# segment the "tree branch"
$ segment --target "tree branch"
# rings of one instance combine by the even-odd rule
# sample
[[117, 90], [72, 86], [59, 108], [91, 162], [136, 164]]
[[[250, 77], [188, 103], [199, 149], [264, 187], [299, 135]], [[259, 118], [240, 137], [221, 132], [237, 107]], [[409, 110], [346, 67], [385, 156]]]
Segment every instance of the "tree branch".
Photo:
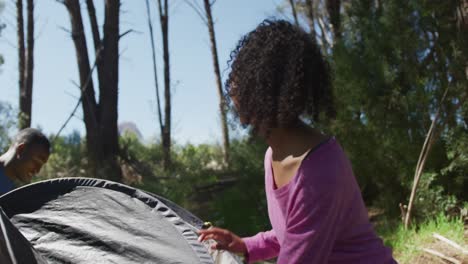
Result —
[[199, 6], [197, 6], [190, 1], [192, 0], [184, 0], [184, 2], [190, 6], [196, 13], [205, 25], [208, 26], [208, 23], [205, 16], [202, 13]]
[[464, 248], [453, 241], [446, 238], [440, 235], [441, 234], [434, 233], [433, 236], [434, 237], [439, 240], [446, 243], [447, 244], [458, 250], [460, 250], [464, 255], [468, 255], [468, 249]]
[[423, 251], [430, 254], [434, 256], [436, 256], [442, 259], [450, 262], [454, 264], [462, 264], [462, 262], [458, 260], [451, 257], [449, 257], [437, 251], [432, 249], [422, 248]]
[[86, 3], [90, 20], [92, 32], [93, 39], [95, 50], [96, 51], [100, 48], [101, 44], [101, 40], [99, 31], [98, 26], [95, 9], [94, 5], [93, 0], [86, 0]]
[[131, 29], [129, 30], [128, 30], [123, 33], [119, 35], [119, 39], [130, 33], [134, 33], [137, 32], [132, 29]]
[[56, 139], [57, 139], [61, 132], [63, 130], [74, 115], [82, 101], [83, 97], [83, 96], [91, 81], [93, 72], [97, 65], [98, 60], [100, 56], [102, 49], [99, 49], [96, 55], [96, 58], [94, 63], [84, 85], [81, 89], [81, 95], [79, 99], [71, 113], [59, 130], [55, 135], [51, 141], [52, 141], [52, 145], [53, 145]]
[[156, 51], [154, 43], [154, 35], [151, 17], [151, 14], [148, 0], [146, 0], [147, 15], [148, 19], [148, 24], [150, 33], [150, 37], [152, 52], [153, 70], [155, 86], [155, 90], [157, 103], [159, 126], [161, 134], [162, 136], [163, 130], [162, 113], [159, 92], [159, 84], [157, 75], [156, 56]]
[[299, 26], [299, 24], [297, 16], [296, 9], [295, 5], [294, 0], [289, 0], [290, 5], [292, 10], [293, 15], [296, 26]]
[[58, 26], [58, 28], [71, 35], [72, 35], [72, 31], [62, 26]]

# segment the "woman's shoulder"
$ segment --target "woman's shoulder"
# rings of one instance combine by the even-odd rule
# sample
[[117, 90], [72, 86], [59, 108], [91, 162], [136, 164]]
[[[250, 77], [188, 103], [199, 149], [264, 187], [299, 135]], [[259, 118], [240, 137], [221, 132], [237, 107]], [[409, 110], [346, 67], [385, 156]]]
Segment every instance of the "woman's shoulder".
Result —
[[315, 167], [319, 165], [324, 165], [323, 162], [328, 163], [336, 161], [337, 159], [341, 159], [343, 154], [343, 150], [335, 137], [331, 136], [326, 138], [322, 141], [310, 149], [302, 161], [302, 167], [311, 167], [309, 166]]
[[351, 177], [353, 177], [351, 165], [339, 143], [334, 137], [331, 137], [308, 154], [304, 159], [298, 172], [298, 184], [302, 184], [305, 187], [321, 190], [342, 189], [349, 181]]

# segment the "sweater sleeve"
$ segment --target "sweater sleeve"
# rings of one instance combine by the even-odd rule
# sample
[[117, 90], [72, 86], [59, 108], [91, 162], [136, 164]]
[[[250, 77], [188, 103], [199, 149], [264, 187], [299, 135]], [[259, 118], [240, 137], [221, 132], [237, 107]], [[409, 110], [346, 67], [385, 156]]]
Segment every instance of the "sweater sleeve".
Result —
[[341, 224], [339, 219], [342, 211], [345, 199], [342, 188], [332, 180], [332, 182], [311, 183], [298, 185], [293, 194], [287, 209], [288, 213], [286, 220], [286, 227], [283, 244], [280, 251], [277, 264], [293, 264], [306, 263], [311, 264], [328, 263], [329, 257], [338, 234], [338, 230]]
[[252, 263], [256, 261], [274, 258], [274, 257], [278, 256], [279, 250], [280, 250], [280, 246], [276, 237], [274, 230], [269, 230], [271, 231], [261, 232], [255, 235], [255, 236], [243, 238], [247, 248], [247, 259], [248, 263]]

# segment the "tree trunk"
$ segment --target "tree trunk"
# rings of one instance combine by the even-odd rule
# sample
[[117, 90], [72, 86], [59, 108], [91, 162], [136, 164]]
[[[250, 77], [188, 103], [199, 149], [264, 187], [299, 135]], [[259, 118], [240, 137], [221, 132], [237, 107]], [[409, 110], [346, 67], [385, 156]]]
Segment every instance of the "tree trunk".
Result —
[[170, 71], [169, 48], [168, 26], [169, 22], [168, 5], [168, 1], [164, 0], [164, 6], [162, 6], [161, 0], [158, 0], [158, 4], [163, 43], [163, 49], [164, 71], [164, 82], [165, 86], [164, 95], [165, 98], [164, 123], [162, 138], [163, 151], [164, 159], [164, 169], [167, 170], [171, 165], [171, 158], [170, 154], [171, 144], [171, 106]]
[[105, 171], [109, 179], [116, 180], [121, 180], [121, 170], [117, 160], [119, 152], [118, 143], [118, 96], [119, 44], [119, 25], [120, 1], [116, 0], [105, 0], [105, 18], [104, 27], [103, 50], [103, 75], [102, 79], [104, 83], [100, 85], [100, 98], [99, 102], [100, 118], [100, 127], [102, 143], [103, 157], [108, 166]]
[[156, 51], [154, 43], [154, 35], [151, 17], [150, 7], [149, 4], [149, 0], [146, 0], [146, 6], [148, 19], [148, 23], [150, 34], [150, 40], [152, 52], [153, 70], [155, 86], [155, 91], [157, 104], [159, 127], [161, 135], [163, 135], [163, 127], [161, 106], [159, 92], [159, 86], [157, 74], [156, 57]]
[[314, 8], [313, 4], [313, 0], [305, 0], [306, 10], [307, 19], [310, 31], [311, 36], [314, 42], [316, 41], [316, 33], [315, 28], [314, 15], [313, 8]]
[[17, 18], [17, 26], [18, 48], [18, 57], [19, 67], [18, 71], [19, 85], [19, 114], [18, 118], [19, 122], [18, 123], [19, 129], [25, 128], [27, 123], [27, 113], [23, 113], [26, 104], [25, 101], [26, 96], [25, 85], [25, 80], [24, 76], [25, 70], [25, 53], [24, 34], [24, 30], [23, 7], [23, 0], [17, 0], [16, 4]]
[[121, 181], [121, 170], [117, 160], [118, 150], [117, 118], [118, 64], [119, 16], [119, 9], [120, 5], [119, 1], [114, 0], [106, 1], [103, 49], [101, 53], [103, 64], [107, 66], [102, 71], [106, 74], [100, 77], [104, 81], [100, 87], [99, 104], [96, 103], [95, 92], [93, 82], [85, 83], [91, 74], [90, 66], [79, 0], [65, 0], [64, 3], [70, 15], [72, 31], [72, 36], [75, 48], [80, 76], [82, 103], [86, 130], [86, 139], [89, 163], [91, 174], [95, 177], [104, 178], [116, 181]]
[[221, 117], [222, 133], [223, 141], [224, 163], [228, 165], [229, 157], [229, 134], [227, 120], [227, 116], [226, 112], [227, 110], [226, 103], [225, 99], [223, 95], [221, 78], [220, 71], [218, 56], [216, 40], [211, 10], [211, 5], [209, 0], [204, 0], [204, 3], [210, 39], [214, 70], [215, 75], [218, 94], [220, 101], [219, 106]]
[[329, 15], [330, 21], [333, 27], [334, 38], [333, 42], [336, 43], [341, 37], [341, 12], [340, 14], [341, 6], [341, 0], [327, 0], [326, 4], [327, 6], [327, 10]]
[[24, 81], [26, 98], [25, 96], [24, 101], [23, 109], [21, 109], [21, 112], [25, 113], [24, 128], [31, 126], [32, 108], [32, 100], [33, 80], [34, 58], [34, 0], [27, 0], [27, 37], [26, 41], [27, 45], [26, 50], [26, 70], [24, 74]]
[[31, 126], [32, 104], [33, 71], [34, 67], [34, 0], [27, 0], [27, 16], [26, 47], [25, 44], [23, 6], [23, 0], [17, 0], [16, 6], [17, 8], [17, 26], [19, 65], [19, 70], [18, 74], [19, 78], [19, 107], [18, 126], [20, 130]]
[[[83, 112], [86, 131], [86, 139], [89, 163], [91, 169], [95, 174], [94, 161], [102, 154], [98, 154], [99, 150], [98, 145], [94, 145], [99, 141], [99, 127], [96, 119], [97, 111], [97, 106], [96, 102], [93, 82], [89, 82], [85, 89], [82, 88], [81, 92]], [[91, 73], [87, 49], [86, 38], [84, 31], [80, 7], [78, 0], [65, 0], [64, 3], [70, 15], [71, 22], [72, 38], [74, 43], [78, 65], [80, 82], [82, 86], [85, 84], [86, 80]]]

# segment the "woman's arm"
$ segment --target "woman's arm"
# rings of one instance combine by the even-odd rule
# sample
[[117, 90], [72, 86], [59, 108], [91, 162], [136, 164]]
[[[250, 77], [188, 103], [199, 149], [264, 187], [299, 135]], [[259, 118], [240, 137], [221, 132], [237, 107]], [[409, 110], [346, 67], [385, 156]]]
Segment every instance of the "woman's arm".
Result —
[[280, 250], [280, 246], [273, 229], [265, 232], [261, 232], [256, 235], [251, 237], [243, 238], [244, 243], [245, 243], [247, 250], [246, 258], [249, 264], [256, 261], [271, 259], [278, 256]]
[[241, 238], [228, 230], [214, 227], [209, 229], [199, 231], [199, 240], [202, 241], [209, 239], [215, 239], [216, 243], [212, 245], [212, 249], [225, 250], [235, 253], [243, 254], [248, 262], [251, 263], [259, 260], [270, 259], [278, 256], [279, 250], [279, 244], [273, 231], [261, 232], [254, 236], [245, 238]]

